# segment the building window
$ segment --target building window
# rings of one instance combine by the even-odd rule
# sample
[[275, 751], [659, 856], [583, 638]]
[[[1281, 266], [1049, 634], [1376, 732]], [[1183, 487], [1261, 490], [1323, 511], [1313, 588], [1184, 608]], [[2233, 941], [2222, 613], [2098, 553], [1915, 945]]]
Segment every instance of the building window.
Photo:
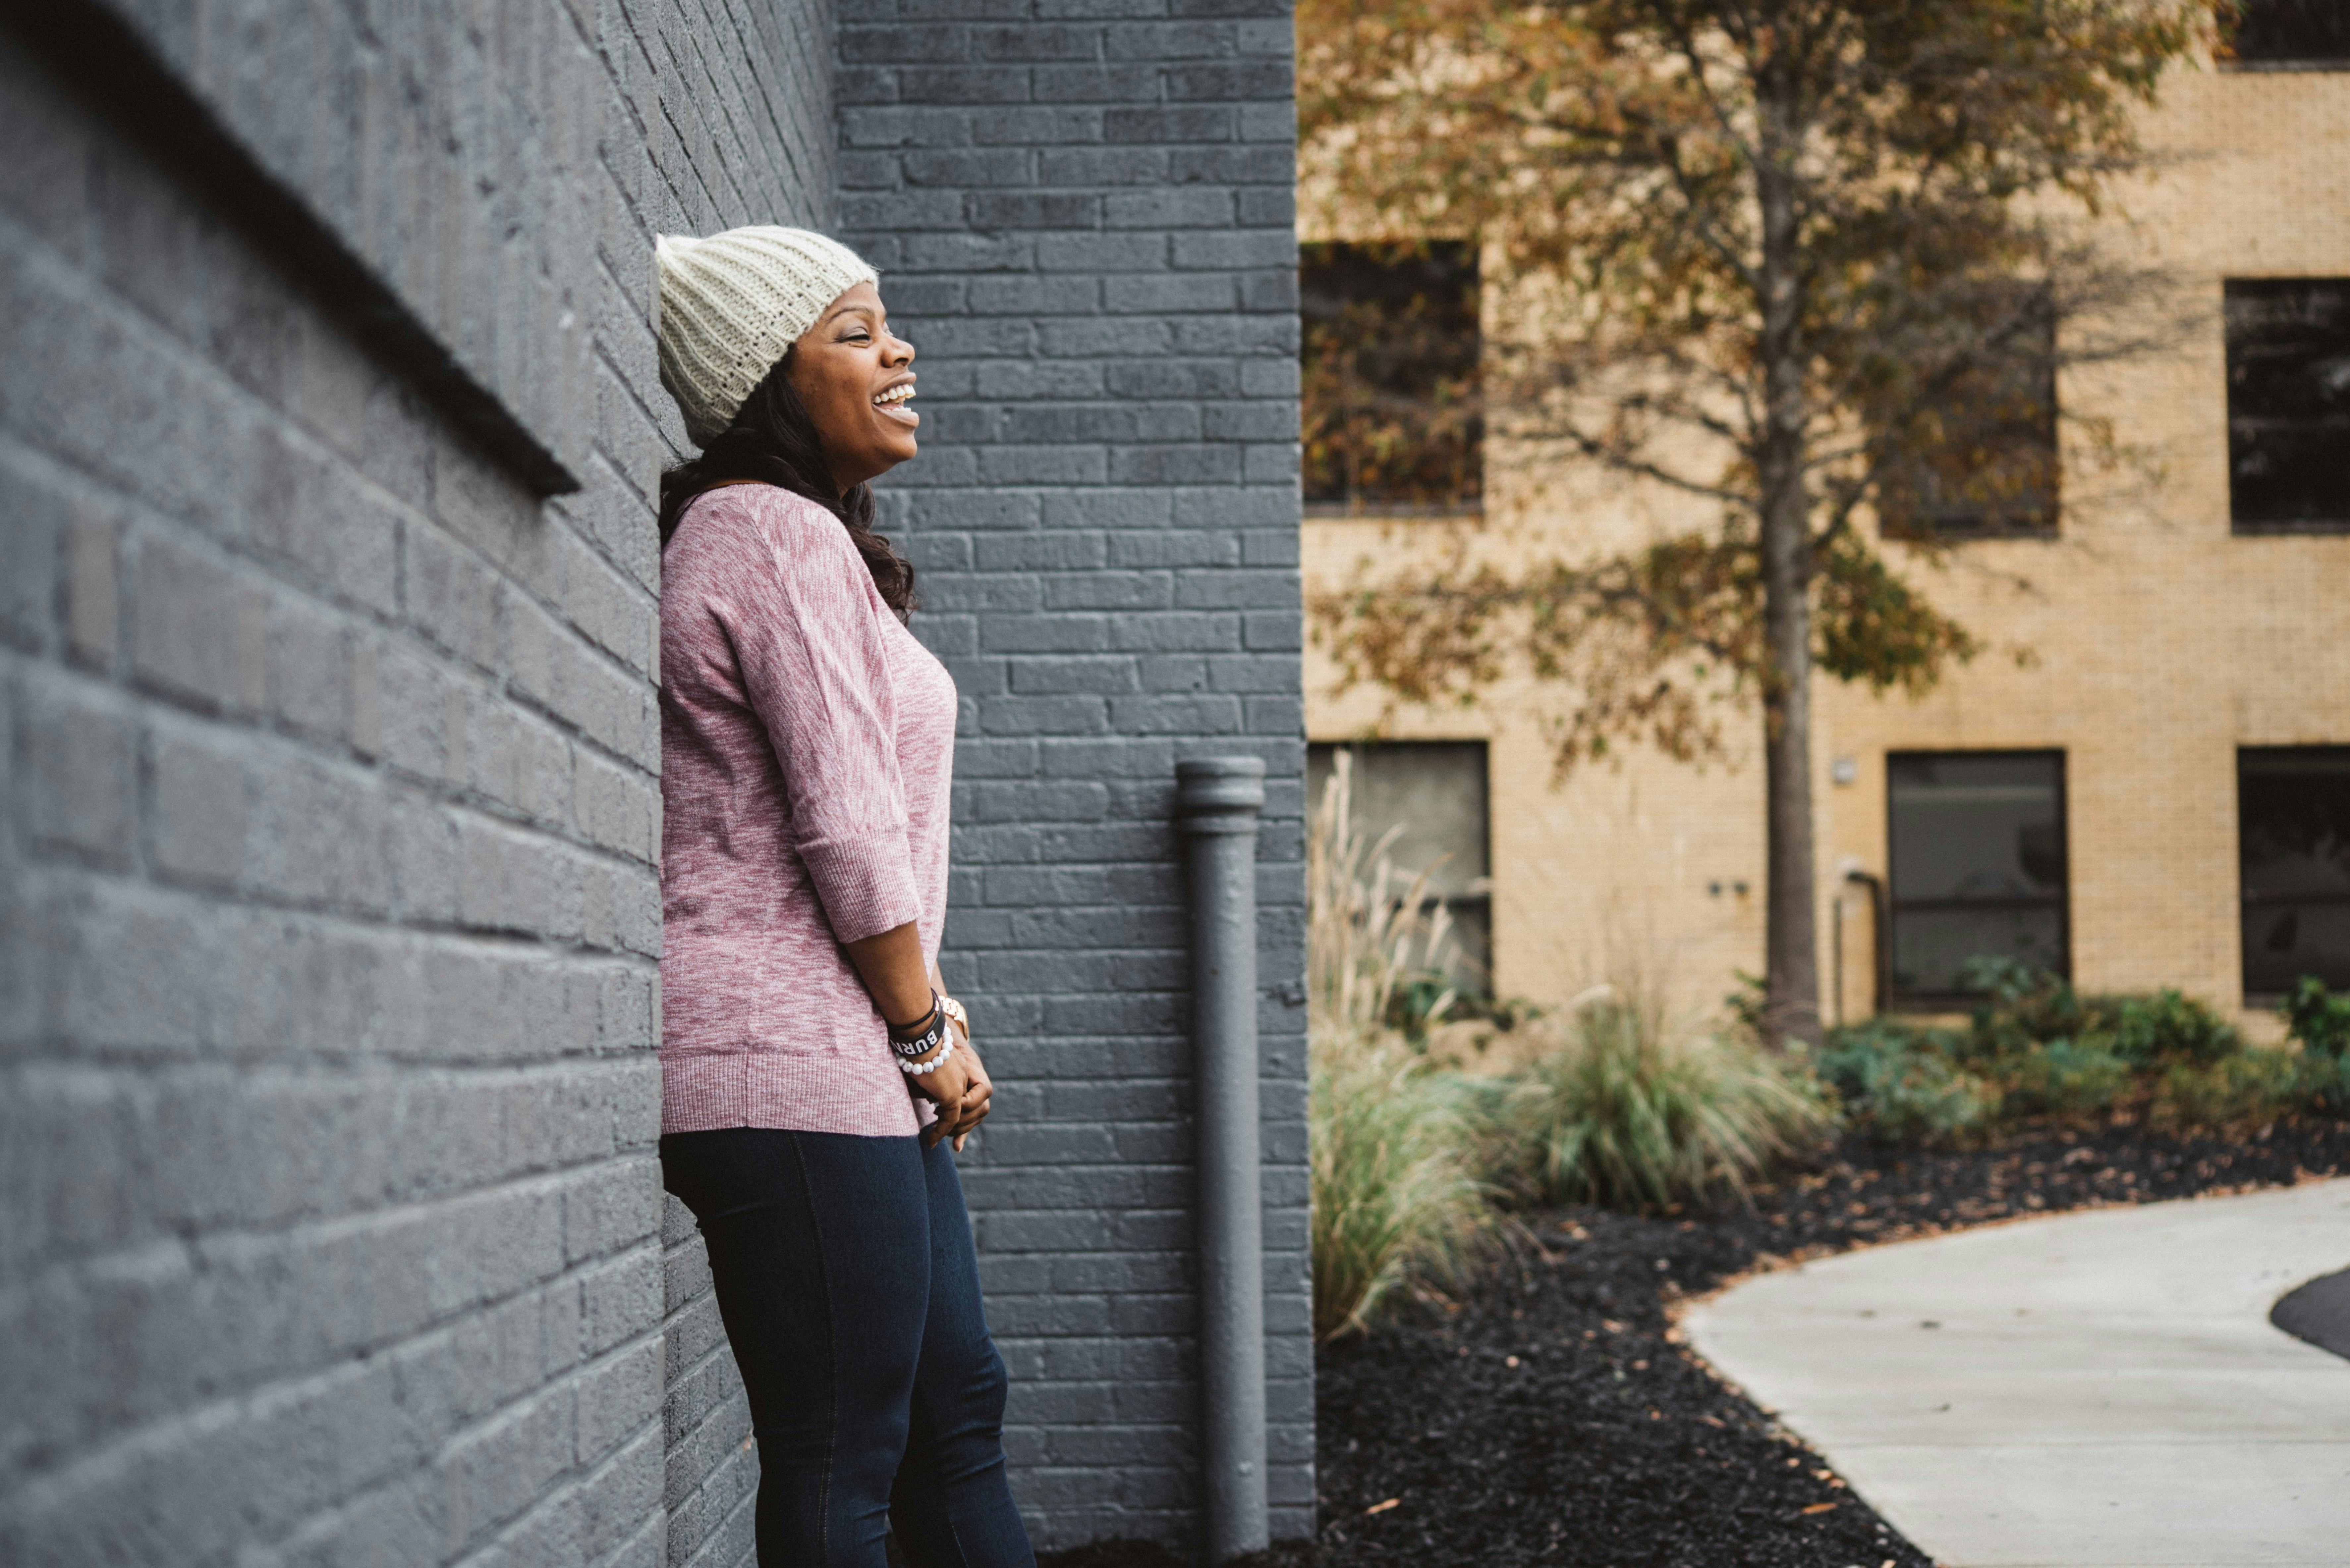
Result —
[[2242, 69], [2340, 68], [2350, 66], [2350, 8], [2340, 0], [2235, 0], [2233, 23], [2226, 27], [2220, 56], [2223, 65]]
[[1877, 506], [1883, 530], [1887, 537], [1939, 540], [2055, 536], [2058, 529], [2060, 478], [2058, 432], [2056, 306], [2047, 288], [2024, 285], [1987, 296], [1975, 308], [1971, 337], [1980, 357], [1954, 369], [1935, 393], [1882, 432], [1887, 445]]
[[2327, 533], [2350, 530], [2350, 278], [2227, 280], [2224, 289], [2231, 519], [2237, 534]]
[[1893, 753], [1887, 757], [1892, 1000], [1897, 1006], [1952, 1006], [1979, 992], [1970, 975], [1970, 960], [2006, 959], [2069, 977], [2069, 951], [2063, 755], [2058, 753]]
[[1338, 751], [1352, 753], [1352, 821], [1368, 845], [1395, 830], [1386, 856], [1407, 887], [1414, 874], [1428, 872], [1428, 894], [1449, 911], [1455, 955], [1449, 976], [1465, 994], [1491, 996], [1492, 920], [1491, 917], [1487, 747], [1484, 742], [1312, 744], [1307, 756], [1308, 809], [1318, 809]]
[[2315, 976], [2332, 988], [2350, 987], [2350, 747], [2243, 749], [2238, 755], [2243, 973], [2248, 1004], [2272, 1002], [2290, 991], [2303, 976]]
[[1300, 246], [1303, 474], [1306, 513], [1318, 515], [1454, 514], [1482, 506], [1482, 421], [1477, 255], [1464, 242], [1369, 243], [1316, 242]]

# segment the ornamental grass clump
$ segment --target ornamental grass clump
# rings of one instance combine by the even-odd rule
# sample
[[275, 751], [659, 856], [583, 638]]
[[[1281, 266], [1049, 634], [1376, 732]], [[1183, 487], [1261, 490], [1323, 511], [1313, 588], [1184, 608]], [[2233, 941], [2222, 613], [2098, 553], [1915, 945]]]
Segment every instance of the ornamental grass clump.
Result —
[[[1447, 937], [1441, 905], [1427, 917], [1425, 877], [1403, 881], [1384, 856], [1393, 835], [1367, 844], [1351, 816], [1350, 759], [1342, 752], [1309, 833], [1309, 1036], [1313, 1313], [1316, 1339], [1328, 1340], [1366, 1326], [1399, 1287], [1417, 1275], [1449, 1276], [1485, 1218], [1483, 1189], [1471, 1170], [1472, 1130], [1458, 1078], [1435, 1068], [1388, 1020], [1399, 981], [1440, 970]], [[1450, 1002], [1440, 994], [1426, 1011], [1440, 1020]]]
[[1503, 1110], [1515, 1152], [1513, 1176], [1535, 1200], [1632, 1206], [1744, 1198], [1748, 1184], [1833, 1129], [1834, 1111], [1811, 1078], [1742, 1038], [1675, 1027], [1661, 1000], [1638, 989], [1607, 989], [1567, 1011], [1557, 1044], [1537, 1056], [1514, 1086]]
[[1318, 1032], [1313, 1040], [1314, 1073], [1310, 1108], [1314, 1328], [1317, 1339], [1327, 1341], [1367, 1325], [1395, 1291], [1417, 1275], [1450, 1278], [1484, 1216], [1482, 1191], [1465, 1155], [1471, 1134], [1454, 1085], [1402, 1042], [1378, 1038], [1338, 1039]]

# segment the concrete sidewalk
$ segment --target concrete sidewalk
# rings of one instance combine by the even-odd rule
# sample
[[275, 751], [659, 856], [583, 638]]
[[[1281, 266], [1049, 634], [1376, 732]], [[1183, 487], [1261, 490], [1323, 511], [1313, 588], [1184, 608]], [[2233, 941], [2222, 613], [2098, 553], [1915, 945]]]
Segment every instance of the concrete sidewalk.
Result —
[[1690, 1310], [1683, 1321], [1693, 1345], [1722, 1373], [1815, 1447], [1883, 1516], [1948, 1568], [2342, 1568], [2350, 1563], [2350, 1363], [2288, 1335], [2267, 1322], [2272, 1303], [2305, 1280], [2350, 1265], [2350, 1179], [2283, 1189], [2050, 1217], [1868, 1250], [1758, 1277]]

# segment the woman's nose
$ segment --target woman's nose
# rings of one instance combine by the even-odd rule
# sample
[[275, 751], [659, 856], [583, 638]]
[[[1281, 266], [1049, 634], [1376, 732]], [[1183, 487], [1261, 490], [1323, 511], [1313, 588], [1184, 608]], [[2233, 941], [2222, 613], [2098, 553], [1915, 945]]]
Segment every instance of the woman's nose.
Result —
[[916, 349], [910, 342], [892, 334], [891, 340], [895, 362], [902, 364], [910, 362], [916, 356]]

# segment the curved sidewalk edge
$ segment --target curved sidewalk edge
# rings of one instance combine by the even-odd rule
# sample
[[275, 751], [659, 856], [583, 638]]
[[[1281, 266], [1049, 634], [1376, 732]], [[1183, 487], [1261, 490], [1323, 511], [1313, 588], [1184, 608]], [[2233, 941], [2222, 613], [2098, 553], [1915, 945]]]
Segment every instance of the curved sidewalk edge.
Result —
[[1880, 1513], [1948, 1568], [2338, 1568], [2350, 1561], [2350, 1364], [2270, 1324], [2274, 1302], [2307, 1280], [2350, 1266], [2350, 1178], [2251, 1193], [2072, 1213], [1874, 1248], [1760, 1276], [1692, 1307], [1681, 1320], [1690, 1342], [1717, 1369], [1815, 1447]]

